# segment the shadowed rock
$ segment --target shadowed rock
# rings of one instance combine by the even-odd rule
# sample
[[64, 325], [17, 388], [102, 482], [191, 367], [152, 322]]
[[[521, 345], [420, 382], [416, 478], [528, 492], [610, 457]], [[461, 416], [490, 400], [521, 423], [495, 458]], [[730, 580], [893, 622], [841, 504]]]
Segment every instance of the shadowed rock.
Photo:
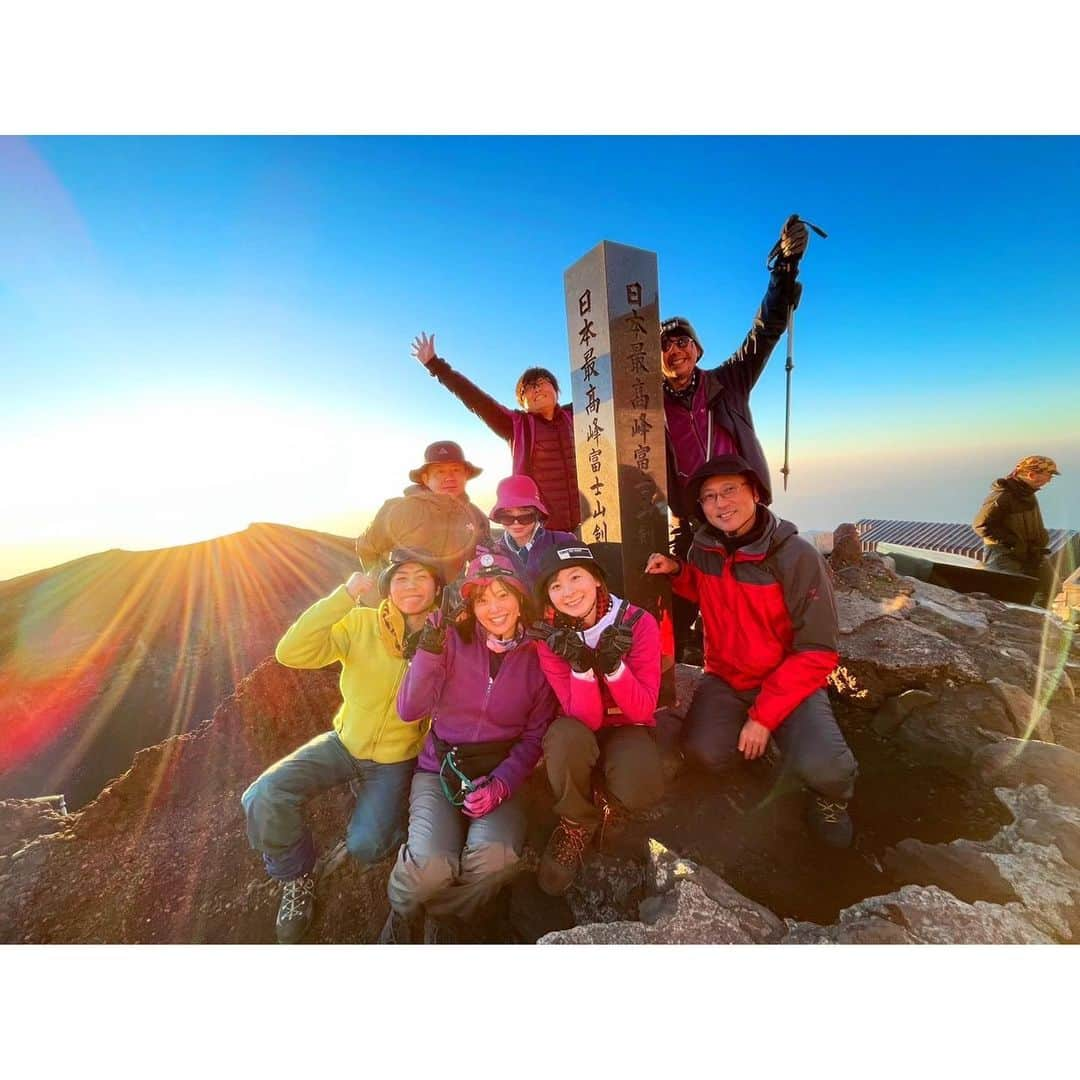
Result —
[[1054, 737], [1049, 714], [1045, 708], [1037, 705], [1032, 696], [1019, 687], [1009, 684], [998, 678], [991, 678], [987, 684], [998, 696], [1003, 703], [1012, 722], [1017, 736], [1021, 738], [1032, 738], [1045, 742], [1054, 742]]
[[1003, 904], [1018, 900], [1014, 890], [1004, 879], [992, 860], [979, 845], [961, 839], [946, 845], [932, 845], [908, 838], [886, 851], [882, 859], [885, 868], [897, 881], [905, 884], [938, 885], [960, 899], [971, 903], [982, 900]]
[[1022, 784], [1044, 784], [1057, 802], [1080, 807], [1080, 753], [1049, 743], [1016, 739], [1007, 739], [1001, 742], [984, 747], [975, 754], [972, 764], [977, 776], [985, 783], [1009, 787], [1017, 787]]
[[875, 732], [882, 735], [892, 734], [912, 711], [936, 700], [935, 694], [922, 690], [912, 689], [887, 699], [877, 713], [872, 725]]

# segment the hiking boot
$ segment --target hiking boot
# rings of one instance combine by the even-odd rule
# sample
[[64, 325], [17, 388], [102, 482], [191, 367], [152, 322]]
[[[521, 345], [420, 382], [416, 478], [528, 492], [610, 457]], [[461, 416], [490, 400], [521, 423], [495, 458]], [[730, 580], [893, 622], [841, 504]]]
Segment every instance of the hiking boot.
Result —
[[537, 873], [537, 881], [540, 889], [549, 895], [556, 896], [564, 894], [572, 883], [584, 860], [584, 853], [597, 827], [579, 824], [562, 817], [552, 833], [541, 857]]
[[308, 873], [285, 881], [276, 921], [277, 941], [282, 944], [294, 944], [300, 941], [307, 931], [313, 918], [315, 902], [315, 878], [313, 873]]
[[409, 945], [416, 944], [416, 932], [415, 919], [401, 915], [391, 908], [377, 941], [381, 945]]
[[807, 812], [807, 818], [810, 829], [817, 839], [827, 846], [840, 849], [850, 847], [853, 839], [853, 824], [847, 810], [847, 802], [843, 800], [832, 800], [822, 795], [813, 793]]

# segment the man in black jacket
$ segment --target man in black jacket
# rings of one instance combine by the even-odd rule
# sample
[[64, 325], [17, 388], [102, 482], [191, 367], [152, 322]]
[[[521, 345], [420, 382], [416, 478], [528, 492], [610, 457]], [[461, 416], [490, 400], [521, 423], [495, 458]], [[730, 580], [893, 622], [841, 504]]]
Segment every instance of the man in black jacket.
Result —
[[[705, 351], [691, 322], [683, 316], [670, 317], [660, 325], [668, 473], [668, 501], [672, 517], [672, 551], [677, 558], [684, 559], [696, 530], [703, 522], [697, 507], [686, 497], [690, 479], [708, 460], [721, 455], [741, 455], [761, 480], [761, 503], [771, 504], [770, 470], [754, 428], [749, 402], [750, 394], [787, 325], [788, 313], [798, 305], [802, 287], [796, 280], [799, 262], [808, 244], [808, 227], [794, 214], [783, 225], [767, 290], [747, 336], [737, 350], [721, 366], [705, 370], [697, 366]], [[685, 601], [676, 598], [674, 612], [677, 655], [696, 661], [696, 645], [691, 641], [690, 627], [696, 609]]]
[[1049, 535], [1044, 525], [1037, 499], [1037, 492], [1060, 474], [1054, 461], [1044, 455], [1030, 455], [1021, 459], [1007, 477], [996, 479], [973, 522], [973, 529], [983, 540], [985, 551], [985, 566], [1003, 572], [1023, 574], [1040, 579], [1034, 603], [1044, 607], [1054, 593], [1053, 572], [1047, 559]]

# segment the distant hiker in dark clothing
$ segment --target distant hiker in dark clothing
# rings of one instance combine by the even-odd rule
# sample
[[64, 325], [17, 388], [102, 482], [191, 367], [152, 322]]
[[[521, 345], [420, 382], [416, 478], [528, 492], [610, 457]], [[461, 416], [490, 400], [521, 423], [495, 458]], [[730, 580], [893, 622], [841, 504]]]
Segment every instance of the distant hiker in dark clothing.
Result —
[[261, 853], [269, 876], [284, 882], [276, 926], [279, 943], [299, 942], [314, 914], [316, 856], [312, 836], [302, 817], [303, 805], [317, 793], [349, 782], [357, 801], [345, 834], [348, 853], [364, 864], [373, 864], [393, 852], [404, 839], [409, 788], [426, 727], [401, 720], [396, 703], [397, 691], [406, 670], [407, 657], [442, 585], [438, 566], [428, 554], [396, 550], [379, 580], [379, 608], [357, 606], [365, 575], [358, 573], [303, 613], [280, 640], [275, 653], [278, 662], [290, 668], [313, 669], [340, 662], [342, 702], [334, 718], [332, 731], [319, 735], [265, 771], [241, 796], [250, 844]]
[[[703, 518], [688, 493], [691, 478], [711, 457], [733, 453], [744, 458], [760, 479], [760, 501], [767, 507], [772, 501], [769, 467], [755, 431], [750, 408], [750, 394], [785, 329], [789, 307], [798, 307], [802, 287], [796, 280], [799, 264], [808, 242], [807, 226], [793, 214], [783, 226], [769, 285], [750, 330], [740, 347], [719, 367], [705, 370], [698, 366], [705, 351], [691, 322], [683, 316], [670, 317], [661, 323], [661, 343], [668, 474], [668, 502], [672, 516], [674, 555], [683, 559]], [[690, 642], [689, 628], [694, 616], [694, 607], [676, 598], [674, 609], [677, 651], [680, 655]]]
[[812, 793], [807, 815], [813, 832], [827, 845], [846, 848], [852, 841], [852, 825], [847, 810], [857, 773], [855, 761], [833, 717], [825, 688], [827, 678], [837, 664], [838, 620], [828, 570], [817, 548], [797, 535], [796, 526], [775, 516], [764, 506], [762, 480], [743, 458], [729, 454], [712, 459], [691, 478], [686, 495], [698, 502], [706, 522], [698, 531], [684, 561], [653, 553], [645, 572], [671, 574], [673, 591], [700, 605], [704, 626], [704, 672], [688, 709], [682, 733], [683, 750], [690, 760], [709, 771], [723, 770], [741, 754], [747, 760], [761, 757], [773, 737], [787, 766]]
[[408, 836], [387, 883], [391, 912], [379, 941], [389, 944], [408, 944], [416, 940], [418, 917], [425, 916], [425, 943], [451, 943], [465, 923], [476, 921], [520, 867], [526, 824], [521, 788], [541, 758], [541, 740], [555, 713], [556, 701], [540, 667], [535, 642], [524, 635], [532, 608], [524, 585], [506, 556], [481, 550], [468, 565], [459, 592], [467, 608], [466, 618], [449, 626], [441, 611], [430, 616], [418, 639], [416, 652], [398, 694], [398, 707], [403, 721], [432, 719], [410, 790]]
[[452, 581], [475, 552], [477, 544], [491, 545], [489, 519], [469, 499], [465, 491], [466, 484], [483, 470], [467, 461], [459, 444], [450, 440], [431, 443], [425, 450], [424, 463], [408, 473], [413, 485], [405, 489], [403, 496], [387, 500], [356, 544], [357, 554], [366, 566], [386, 559], [387, 553], [399, 547], [424, 549], [437, 557], [444, 581]]
[[577, 482], [572, 405], [558, 405], [559, 384], [552, 372], [540, 367], [527, 368], [518, 379], [515, 395], [521, 408], [512, 410], [499, 403], [436, 355], [434, 337], [421, 333], [413, 343], [412, 352], [434, 377], [457, 397], [499, 437], [509, 443], [512, 455], [512, 473], [529, 476], [535, 481], [549, 512], [547, 524], [551, 529], [572, 532], [582, 521], [581, 502]]
[[1039, 584], [1033, 603], [1045, 607], [1056, 591], [1053, 569], [1047, 559], [1049, 535], [1044, 525], [1036, 494], [1060, 472], [1052, 458], [1040, 455], [1029, 455], [1020, 460], [1008, 476], [995, 480], [973, 522], [973, 529], [983, 539], [986, 567], [1004, 572], [1023, 574], [1038, 578]]
[[503, 526], [505, 531], [495, 545], [495, 550], [507, 556], [528, 588], [532, 589], [542, 557], [551, 548], [573, 546], [579, 543], [573, 533], [547, 529], [548, 512], [533, 480], [528, 476], [516, 475], [503, 479], [498, 485], [496, 502], [489, 515], [491, 520]]

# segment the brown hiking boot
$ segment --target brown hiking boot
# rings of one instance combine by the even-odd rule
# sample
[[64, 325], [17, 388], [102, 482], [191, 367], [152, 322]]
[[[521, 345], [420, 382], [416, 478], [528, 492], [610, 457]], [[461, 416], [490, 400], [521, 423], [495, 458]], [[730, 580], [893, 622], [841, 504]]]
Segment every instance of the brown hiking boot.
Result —
[[563, 895], [572, 883], [584, 859], [584, 853], [597, 827], [579, 824], [562, 817], [551, 835], [541, 857], [537, 873], [537, 881], [541, 890], [552, 896]]

